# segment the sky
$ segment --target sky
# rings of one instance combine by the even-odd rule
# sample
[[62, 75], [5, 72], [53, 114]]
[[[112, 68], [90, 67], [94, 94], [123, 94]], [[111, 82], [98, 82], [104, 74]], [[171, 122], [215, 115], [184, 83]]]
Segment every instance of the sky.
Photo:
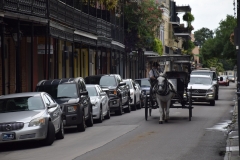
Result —
[[[219, 28], [219, 22], [222, 20], [226, 19], [227, 14], [228, 15], [230, 15], [234, 16], [234, 11], [233, 0], [175, 0], [177, 6], [188, 5], [192, 8], [191, 13], [194, 15], [195, 19], [193, 23], [192, 21], [192, 24], [194, 28], [193, 32], [194, 32], [204, 27], [214, 31], [218, 26]], [[180, 19], [181, 19], [184, 13], [182, 13], [178, 15]], [[179, 22], [182, 23], [183, 23], [183, 21]], [[236, 13], [236, 8], [235, 11]]]

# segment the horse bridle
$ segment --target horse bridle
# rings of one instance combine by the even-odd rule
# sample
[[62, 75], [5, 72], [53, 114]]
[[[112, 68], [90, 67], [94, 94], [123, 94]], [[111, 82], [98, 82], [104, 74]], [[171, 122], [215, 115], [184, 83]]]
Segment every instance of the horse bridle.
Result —
[[[168, 82], [167, 77], [164, 76], [160, 76], [164, 78], [164, 82], [163, 80], [164, 83], [158, 84], [157, 85], [156, 93], [161, 96], [165, 96], [169, 94], [170, 92], [174, 92], [174, 90], [172, 84]], [[164, 87], [164, 90], [163, 91], [159, 91], [158, 89], [160, 85], [163, 89]]]

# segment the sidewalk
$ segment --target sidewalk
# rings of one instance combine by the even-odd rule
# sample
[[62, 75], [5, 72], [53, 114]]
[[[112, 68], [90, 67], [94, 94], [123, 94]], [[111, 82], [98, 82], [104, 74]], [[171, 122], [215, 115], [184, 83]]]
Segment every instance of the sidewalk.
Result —
[[240, 160], [239, 151], [239, 145], [238, 128], [238, 107], [237, 98], [236, 96], [235, 100], [233, 112], [232, 121], [228, 126], [227, 131], [228, 129], [227, 140], [226, 152], [225, 155], [224, 160]]

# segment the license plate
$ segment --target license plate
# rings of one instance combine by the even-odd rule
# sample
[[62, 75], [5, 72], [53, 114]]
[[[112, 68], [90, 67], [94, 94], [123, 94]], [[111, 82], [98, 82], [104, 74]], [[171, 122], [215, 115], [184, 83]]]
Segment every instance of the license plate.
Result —
[[5, 141], [14, 140], [15, 138], [15, 133], [2, 133], [2, 140]]

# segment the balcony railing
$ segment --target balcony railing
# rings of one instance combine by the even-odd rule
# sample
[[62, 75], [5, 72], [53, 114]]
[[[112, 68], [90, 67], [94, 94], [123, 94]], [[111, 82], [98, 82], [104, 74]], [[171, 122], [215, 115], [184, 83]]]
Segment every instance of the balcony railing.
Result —
[[116, 41], [123, 43], [123, 29], [119, 25], [121, 23], [118, 18], [113, 19], [116, 20], [115, 24], [112, 24], [106, 21], [90, 15], [83, 12], [77, 9], [58, 0], [0, 0], [0, 9], [17, 13], [28, 15], [40, 17], [53, 20], [62, 23], [67, 26], [81, 30], [100, 36], [104, 36], [108, 38], [112, 38]]
[[47, 0], [1, 0], [0, 5], [1, 9], [8, 11], [17, 12], [15, 13], [20, 13], [37, 16], [42, 17], [47, 17], [47, 9], [46, 11], [47, 5]]

